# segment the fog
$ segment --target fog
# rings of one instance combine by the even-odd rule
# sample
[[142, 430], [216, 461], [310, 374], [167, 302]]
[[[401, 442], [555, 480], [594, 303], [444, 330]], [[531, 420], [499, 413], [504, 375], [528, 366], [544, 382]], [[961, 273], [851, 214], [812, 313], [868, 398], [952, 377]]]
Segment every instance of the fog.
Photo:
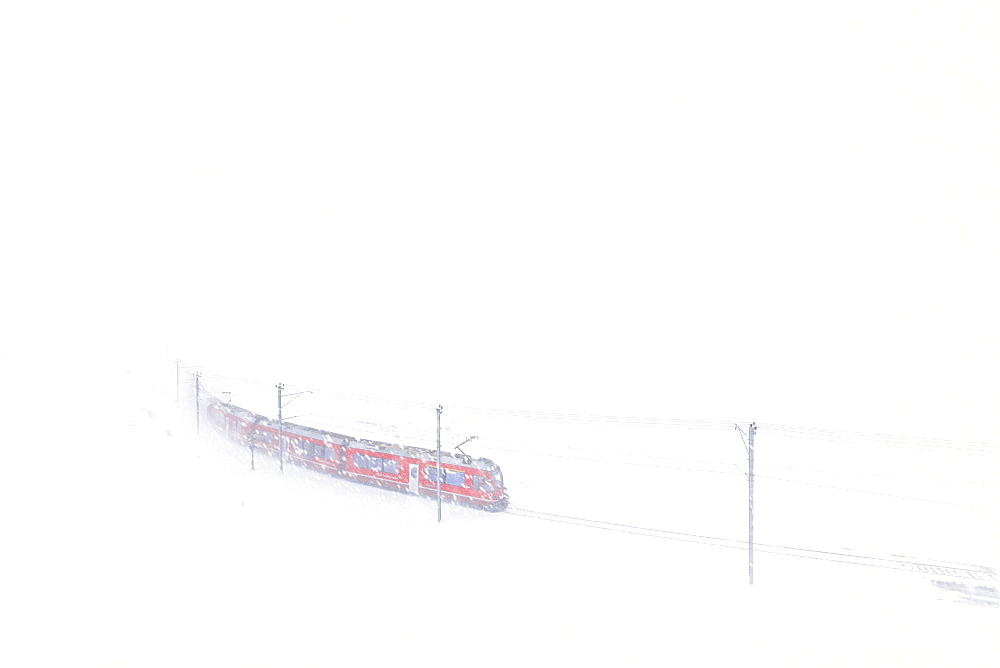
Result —
[[[489, 7], [447, 2], [234, 3], [211, 1], [151, 6], [109, 2], [20, 4], [0, 10], [4, 99], [0, 165], [6, 324], [0, 337], [5, 403], [22, 439], [97, 444], [96, 425], [117, 420], [110, 377], [127, 369], [168, 394], [179, 359], [187, 392], [194, 372], [258, 410], [274, 412], [274, 383], [315, 391], [292, 406], [315, 416], [409, 427], [433, 438], [434, 405], [443, 405], [446, 438], [472, 436], [522, 483], [521, 499], [556, 504], [568, 514], [594, 502], [573, 490], [545, 495], [543, 453], [580, 456], [568, 447], [601, 447], [600, 457], [650, 464], [649, 455], [708, 460], [733, 483], [719, 487], [720, 515], [706, 509], [680, 520], [741, 539], [745, 514], [727, 514], [743, 492], [746, 450], [735, 430], [600, 431], [620, 417], [760, 425], [758, 464], [795, 481], [760, 488], [786, 539], [920, 549], [918, 556], [957, 559], [996, 554], [995, 492], [1000, 341], [993, 305], [999, 274], [1000, 89], [999, 9], [991, 2], [850, 2], [823, 9], [786, 3], [508, 3]], [[813, 508], [841, 508], [843, 488], [858, 490], [852, 498], [917, 497], [866, 521], [796, 519], [786, 500], [797, 484]], [[22, 446], [7, 475], [59, 482]], [[535, 414], [586, 415], [560, 432]], [[136, 475], [127, 459], [114, 459], [112, 480]]]
[[990, 297], [997, 282], [997, 173], [995, 8], [989, 3], [853, 3], [808, 10], [771, 2], [749, 9], [736, 3], [660, 4], [537, 3], [488, 9], [436, 2], [413, 7], [382, 3], [247, 5], [209, 2], [140, 9], [108, 3], [7, 8], [3, 31], [9, 65], [5, 171], [10, 282], [15, 305], [34, 311], [23, 347], [149, 349], [240, 374], [249, 358], [271, 378], [442, 402], [597, 413], [762, 421], [991, 441], [998, 361]]

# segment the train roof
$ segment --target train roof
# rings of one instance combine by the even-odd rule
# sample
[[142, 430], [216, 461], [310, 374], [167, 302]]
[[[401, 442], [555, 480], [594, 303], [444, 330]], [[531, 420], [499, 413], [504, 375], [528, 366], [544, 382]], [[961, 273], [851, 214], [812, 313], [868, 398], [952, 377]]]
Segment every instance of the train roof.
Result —
[[[424, 459], [436, 459], [437, 451], [432, 449], [401, 445], [343, 435], [300, 424], [282, 421], [282, 431], [288, 433], [353, 447], [360, 446], [372, 451]], [[469, 466], [490, 471], [499, 471], [499, 467], [489, 458], [474, 458], [465, 454], [442, 450], [441, 455], [441, 464]], [[272, 429], [278, 429], [278, 421], [235, 405], [216, 400], [215, 405], [245, 421]]]

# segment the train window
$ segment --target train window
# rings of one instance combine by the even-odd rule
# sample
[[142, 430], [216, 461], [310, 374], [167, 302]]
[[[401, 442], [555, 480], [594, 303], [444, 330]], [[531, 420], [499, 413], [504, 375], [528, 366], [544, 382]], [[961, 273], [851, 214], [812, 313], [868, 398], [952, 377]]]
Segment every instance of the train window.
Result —
[[399, 472], [398, 461], [378, 457], [355, 453], [353, 458], [354, 466], [377, 472], [383, 472], [395, 475]]
[[491, 493], [494, 491], [494, 488], [491, 481], [489, 477], [485, 476], [482, 479], [482, 483], [480, 489], [483, 491]]
[[472, 475], [472, 490], [479, 490], [480, 488], [482, 477], [477, 475]]
[[[464, 472], [445, 470], [443, 484], [455, 486], [464, 486], [466, 482], [466, 475]], [[427, 478], [430, 482], [435, 483], [437, 482], [437, 468], [430, 465], [427, 469]]]

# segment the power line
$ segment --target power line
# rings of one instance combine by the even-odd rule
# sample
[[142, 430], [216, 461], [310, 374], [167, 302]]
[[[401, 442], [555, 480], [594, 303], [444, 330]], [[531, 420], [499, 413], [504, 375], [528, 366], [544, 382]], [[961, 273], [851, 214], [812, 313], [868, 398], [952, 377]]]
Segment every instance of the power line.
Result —
[[456, 406], [454, 410], [495, 417], [518, 417], [546, 422], [587, 425], [600, 424], [622, 426], [702, 429], [729, 429], [733, 423], [727, 421], [683, 419], [668, 419], [647, 417], [545, 412], [462, 406]]
[[792, 437], [809, 437], [817, 440], [852, 441], [862, 441], [866, 443], [881, 443], [893, 445], [944, 450], [955, 450], [976, 454], [995, 455], [1000, 449], [1000, 445], [983, 442], [972, 442], [909, 436], [904, 436], [876, 433], [853, 432], [821, 428], [801, 427], [776, 424], [763, 423], [758, 425], [761, 429], [783, 436]]
[[[364, 421], [340, 418], [335, 421], [319, 414], [307, 414], [298, 417], [320, 418], [311, 420], [314, 425], [344, 433], [348, 433], [380, 441], [399, 440], [429, 448], [435, 441], [429, 434], [429, 430], [414, 429], [412, 425], [401, 427], [392, 424], [392, 429], [386, 429], [381, 425], [373, 425]], [[580, 457], [572, 455], [532, 451], [492, 446], [487, 446], [487, 450], [517, 454], [581, 461], [594, 463], [723, 475], [738, 475], [734, 472], [632, 461], [626, 461], [595, 457]], [[904, 496], [866, 490], [860, 490], [798, 480], [792, 480], [771, 476], [756, 476], [778, 481], [822, 487], [844, 491], [973, 508], [983, 508], [978, 506]], [[725, 467], [732, 462], [724, 462], [625, 452], [622, 456], [661, 460], [679, 461]], [[491, 439], [497, 442], [542, 447], [560, 447], [567, 450], [599, 454], [599, 450], [558, 446], [506, 439]], [[760, 468], [847, 475], [852, 473], [765, 466]], [[914, 478], [853, 472], [853, 474], [896, 479], [922, 479]], [[960, 483], [975, 482], [979, 484], [988, 484], [977, 481], [952, 481]], [[355, 426], [343, 427], [345, 422]]]
[[806, 485], [831, 489], [896, 498], [955, 506], [979, 509], [988, 509], [986, 507], [943, 501], [906, 496], [871, 491], [846, 488], [804, 481], [792, 480], [768, 476], [757, 475], [756, 477], [772, 480]]
[[[818, 550], [771, 544], [755, 543], [755, 552], [839, 563], [946, 575], [975, 580], [997, 580], [993, 569], [977, 565], [893, 555], [889, 557], [878, 557], [824, 550]], [[658, 529], [555, 514], [512, 507], [507, 510], [508, 514], [527, 518], [645, 536], [675, 541], [732, 549], [746, 549], [747, 541]]]
[[648, 454], [633, 452], [610, 451], [559, 445], [553, 445], [538, 442], [501, 438], [493, 438], [489, 441], [509, 444], [538, 447], [543, 448], [556, 448], [569, 451], [602, 454], [612, 454], [627, 457], [645, 458], [650, 459], [682, 461], [698, 463], [712, 464], [722, 466], [728, 466], [730, 462], [724, 462], [677, 457], [655, 454]]
[[[535, 411], [457, 405], [451, 408], [451, 413], [469, 413], [490, 418], [518, 418], [558, 424], [575, 425], [599, 425], [629, 427], [678, 429], [730, 429], [734, 425], [732, 421], [679, 419]], [[957, 451], [975, 455], [995, 456], [1000, 449], [997, 444], [858, 432], [767, 423], [757, 423], [758, 431], [791, 438], [807, 437], [815, 440], [858, 441], [914, 449]], [[297, 389], [305, 389], [319, 395], [336, 397], [343, 400], [408, 409], [429, 410], [435, 407], [436, 403], [393, 399], [363, 394], [337, 392], [306, 386], [288, 385]], [[204, 373], [203, 377], [262, 386], [268, 385], [260, 381], [217, 374]]]
[[[732, 424], [727, 421], [680, 419], [665, 419], [648, 417], [603, 415], [538, 411], [455, 405], [453, 411], [496, 417], [519, 417], [548, 422], [571, 424], [602, 424], [649, 427], [684, 428], [728, 428]], [[331, 396], [361, 402], [422, 409], [433, 408], [436, 404], [426, 402], [392, 399], [362, 394], [335, 392], [314, 387], [287, 384], [288, 388], [307, 389], [316, 394]], [[215, 374], [205, 374], [214, 378], [266, 386], [264, 382]]]
[[[299, 391], [308, 391], [318, 395], [335, 397], [341, 399], [363, 403], [375, 404], [409, 408], [423, 409], [432, 408], [436, 405], [431, 403], [405, 400], [399, 400], [354, 393], [337, 392], [311, 386], [288, 383], [286, 387]], [[264, 388], [270, 385], [262, 381], [216, 374], [204, 374], [208, 377], [226, 381], [243, 383]]]
[[987, 481], [967, 479], [963, 480], [932, 478], [916, 476], [905, 476], [885, 474], [867, 473], [856, 471], [836, 471], [813, 469], [804, 469], [791, 467], [769, 466], [761, 466], [757, 465], [757, 468], [785, 471], [816, 473], [835, 475], [873, 477], [897, 480], [906, 480], [963, 484], [991, 485], [995, 483]]
[[[571, 455], [489, 446], [489, 449], [504, 452], [593, 462], [692, 471], [701, 471], [709, 473], [724, 473], [720, 471], [666, 466], [643, 462], [634, 462], [600, 458], [577, 457]], [[821, 473], [836, 475], [852, 475], [903, 480], [918, 480], [955, 483], [956, 484], [976, 484], [987, 485], [991, 483], [985, 481], [967, 480], [951, 480], [911, 476], [866, 473], [855, 471], [834, 471], [772, 466], [757, 466], [756, 468], [789, 471]], [[728, 467], [733, 462], [725, 462], [629, 452], [612, 451], [607, 453], [628, 457], [690, 462]], [[586, 448], [576, 448], [568, 446], [554, 446], [526, 441], [506, 439], [489, 439], [493, 442], [553, 448], [578, 452], [604, 454], [604, 451]], [[836, 488], [852, 491], [846, 488]]]
[[547, 457], [608, 464], [664, 469], [732, 475], [738, 475], [727, 471], [714, 471], [703, 469], [696, 469], [635, 462], [604, 460], [578, 457], [567, 455], [563, 455], [544, 453], [532, 453], [516, 450], [492, 447], [491, 450], [519, 454], [526, 454]]

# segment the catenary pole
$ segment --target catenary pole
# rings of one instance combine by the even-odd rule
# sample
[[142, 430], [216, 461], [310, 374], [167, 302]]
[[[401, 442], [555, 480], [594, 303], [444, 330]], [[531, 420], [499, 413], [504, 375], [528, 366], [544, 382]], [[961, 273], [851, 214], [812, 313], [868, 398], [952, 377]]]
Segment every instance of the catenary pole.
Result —
[[[289, 404], [297, 397], [312, 392], [312, 390], [301, 391], [283, 395], [283, 391], [285, 387], [283, 383], [279, 383], [275, 386], [278, 390], [278, 443], [279, 465], [280, 472], [283, 473], [283, 468], [286, 446], [283, 436], [283, 406]], [[283, 402], [283, 396], [288, 398], [287, 402]]]
[[754, 474], [753, 470], [754, 462], [754, 437], [756, 428], [755, 423], [751, 423], [749, 427], [749, 444], [748, 448], [749, 458], [749, 473], [748, 477], [749, 481], [749, 583], [753, 585], [753, 538], [754, 516], [754, 503], [753, 496], [754, 486]]
[[441, 523], [442, 517], [442, 507], [441, 484], [442, 477], [441, 460], [441, 415], [443, 408], [440, 404], [436, 409], [437, 415], [437, 473], [436, 477], [437, 483], [436, 487], [437, 493], [437, 521]]
[[179, 409], [180, 405], [180, 360], [178, 357], [175, 361], [176, 365], [176, 404]]
[[278, 391], [278, 440], [279, 462], [279, 469], [282, 474], [283, 470], [284, 451], [282, 445], [282, 419], [282, 391], [284, 387], [283, 383], [278, 383], [276, 387]]
[[196, 391], [195, 394], [196, 422], [196, 434], [200, 435], [200, 380], [201, 372], [195, 372], [195, 387]]

